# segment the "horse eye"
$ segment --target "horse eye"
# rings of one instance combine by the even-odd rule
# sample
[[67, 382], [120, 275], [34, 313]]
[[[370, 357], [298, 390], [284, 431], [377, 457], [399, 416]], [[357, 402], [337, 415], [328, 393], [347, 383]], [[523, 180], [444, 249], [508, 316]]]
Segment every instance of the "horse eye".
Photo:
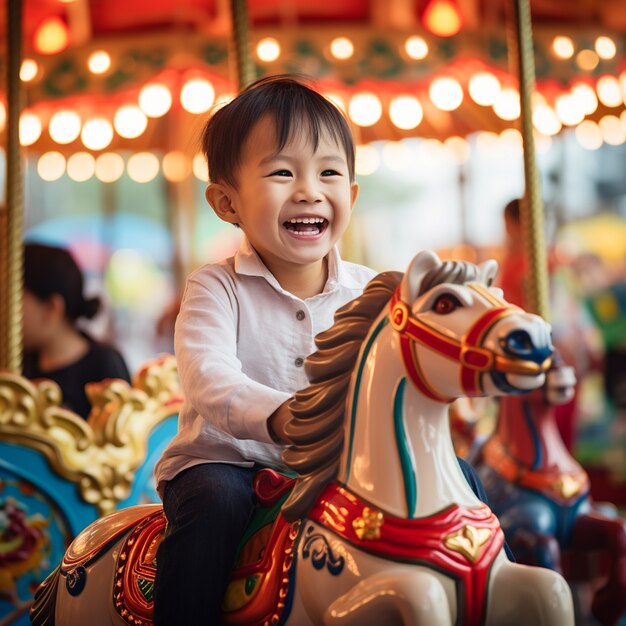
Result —
[[450, 293], [441, 295], [437, 298], [433, 306], [433, 311], [439, 314], [445, 315], [451, 313], [459, 307], [463, 306], [462, 305], [458, 298]]

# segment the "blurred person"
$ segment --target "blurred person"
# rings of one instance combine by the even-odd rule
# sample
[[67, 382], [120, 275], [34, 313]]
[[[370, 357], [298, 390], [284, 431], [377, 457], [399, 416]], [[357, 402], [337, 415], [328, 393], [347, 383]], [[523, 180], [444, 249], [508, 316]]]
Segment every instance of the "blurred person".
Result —
[[94, 318], [102, 303], [98, 297], [86, 298], [83, 292], [83, 274], [71, 254], [66, 249], [35, 243], [26, 243], [24, 249], [23, 341], [24, 349], [24, 376], [30, 379], [47, 378], [58, 384], [62, 392], [62, 405], [87, 419], [91, 406], [85, 391], [85, 384], [112, 378], [122, 379], [131, 383], [129, 371], [121, 354], [111, 346], [98, 342], [79, 327], [77, 320]]
[[[554, 407], [556, 421], [562, 438], [567, 449], [572, 450], [575, 434], [575, 423], [578, 404], [578, 393], [581, 380], [589, 371], [598, 367], [601, 361], [597, 339], [592, 325], [580, 301], [568, 284], [568, 275], [572, 270], [559, 262], [553, 250], [548, 249], [548, 262], [550, 301], [552, 312], [552, 335], [554, 344], [564, 362], [574, 367], [578, 381], [574, 396], [569, 402]], [[496, 282], [503, 290], [505, 298], [510, 302], [528, 310], [527, 294], [529, 270], [521, 222], [521, 199], [515, 198], [504, 207], [503, 216], [506, 234], [505, 250]]]

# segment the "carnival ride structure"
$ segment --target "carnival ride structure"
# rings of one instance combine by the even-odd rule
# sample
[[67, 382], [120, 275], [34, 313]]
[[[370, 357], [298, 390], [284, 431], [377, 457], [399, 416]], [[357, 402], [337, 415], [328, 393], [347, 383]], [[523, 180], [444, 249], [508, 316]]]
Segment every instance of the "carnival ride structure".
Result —
[[[450, 436], [448, 406], [457, 397], [525, 393], [542, 385], [553, 354], [548, 325], [540, 318], [505, 302], [491, 285], [497, 265], [493, 261], [478, 266], [464, 262], [441, 262], [433, 252], [419, 252], [404, 274], [385, 272], [371, 281], [361, 296], [338, 310], [333, 327], [315, 337], [318, 350], [305, 362], [311, 386], [296, 393], [288, 433], [293, 443], [284, 453], [285, 465], [298, 474], [294, 484], [286, 488], [277, 477], [258, 478], [257, 491], [261, 501], [275, 508], [274, 520], [256, 529], [243, 549], [224, 601], [225, 624], [371, 624], [499, 626], [521, 624], [572, 626], [574, 619], [570, 590], [562, 577], [551, 570], [514, 564], [505, 555], [500, 524], [488, 507], [477, 498], [462, 475]], [[160, 506], [129, 507], [98, 520], [74, 540], [59, 566], [38, 590], [31, 614], [33, 624], [150, 624], [156, 548], [166, 525]]]
[[[558, 431], [553, 407], [571, 399], [575, 382], [573, 369], [558, 362], [548, 373], [548, 381], [543, 388], [525, 396], [500, 397], [495, 429], [478, 450], [474, 462], [489, 498], [490, 505], [500, 521], [508, 543], [518, 562], [544, 567], [563, 573], [570, 584], [591, 583], [591, 614], [602, 626], [616, 626], [626, 614], [626, 522], [611, 504], [594, 502], [590, 494], [590, 482], [586, 472], [565, 447]], [[587, 607], [577, 607], [581, 620], [586, 619]]]

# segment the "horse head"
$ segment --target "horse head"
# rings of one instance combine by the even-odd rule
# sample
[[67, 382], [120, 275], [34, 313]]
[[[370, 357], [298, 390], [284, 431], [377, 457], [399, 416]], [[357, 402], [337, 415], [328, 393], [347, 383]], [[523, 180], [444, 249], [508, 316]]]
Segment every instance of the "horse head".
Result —
[[[301, 476], [283, 511], [290, 517], [300, 517], [328, 482], [339, 478], [341, 482], [370, 495], [376, 492], [397, 512], [406, 507], [417, 514], [416, 499], [400, 491], [399, 484], [413, 482], [421, 458], [427, 458], [421, 450], [427, 429], [437, 435], [442, 454], [450, 458], [450, 471], [456, 477], [448, 424], [447, 405], [458, 397], [524, 393], [541, 386], [550, 365], [552, 350], [549, 325], [536, 315], [529, 314], [503, 300], [501, 291], [491, 285], [498, 267], [494, 260], [478, 265], [465, 262], [443, 261], [427, 250], [415, 256], [404, 275], [388, 271], [371, 280], [361, 296], [338, 311], [332, 328], [316, 337], [317, 352], [308, 358], [305, 365], [311, 386], [297, 393], [291, 407], [294, 417], [286, 432], [295, 444], [282, 455], [287, 465]], [[422, 466], [424, 477], [431, 470]]]
[[399, 335], [403, 361], [412, 383], [427, 397], [445, 402], [464, 396], [506, 395], [525, 392], [541, 387], [551, 363], [553, 349], [550, 338], [550, 326], [541, 318], [506, 302], [502, 297], [502, 291], [492, 286], [497, 270], [497, 263], [491, 260], [479, 265], [455, 261], [442, 262], [433, 252], [426, 251], [416, 255], [392, 299], [391, 324]]

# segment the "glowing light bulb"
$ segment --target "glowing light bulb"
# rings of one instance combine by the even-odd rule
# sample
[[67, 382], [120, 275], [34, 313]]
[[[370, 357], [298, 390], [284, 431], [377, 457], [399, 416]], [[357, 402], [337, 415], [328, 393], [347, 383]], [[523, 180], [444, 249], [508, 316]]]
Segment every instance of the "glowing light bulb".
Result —
[[98, 156], [95, 163], [95, 174], [100, 182], [111, 183], [119, 179], [122, 175], [124, 171], [124, 160], [118, 153], [108, 152]]
[[412, 96], [397, 96], [391, 102], [389, 108], [389, 116], [393, 124], [397, 127], [404, 130], [408, 130], [416, 128], [421, 122], [423, 118], [423, 109], [418, 99]]
[[460, 31], [462, 24], [461, 16], [458, 8], [456, 4], [453, 0], [431, 0], [425, 10], [422, 19], [425, 27], [433, 34], [442, 37], [449, 37], [455, 35]]
[[184, 84], [180, 94], [180, 100], [183, 107], [188, 113], [197, 114], [203, 113], [209, 110], [213, 104], [215, 99], [215, 91], [212, 84], [208, 80], [202, 79], [192, 79]]
[[484, 106], [490, 106], [494, 104], [501, 90], [501, 86], [500, 82], [496, 76], [489, 72], [478, 72], [471, 77], [468, 84], [468, 90], [471, 98], [478, 104]]
[[126, 105], [119, 108], [116, 112], [114, 118], [114, 126], [117, 133], [124, 138], [137, 138], [146, 130], [148, 121], [146, 116], [142, 110], [138, 107], [133, 105]]
[[365, 92], [354, 95], [350, 101], [348, 110], [350, 119], [356, 124], [363, 127], [368, 127], [374, 125], [382, 117], [382, 105], [379, 99], [374, 93]]
[[441, 110], [446, 111], [451, 111], [457, 109], [461, 104], [463, 100], [463, 91], [459, 83], [455, 79], [443, 77], [433, 80], [429, 87], [429, 96], [434, 105]]
[[111, 67], [111, 58], [108, 52], [101, 50], [92, 52], [88, 58], [87, 65], [90, 71], [94, 74], [103, 74]]
[[142, 88], [139, 95], [138, 102], [141, 109], [148, 117], [155, 118], [161, 117], [167, 113], [171, 107], [172, 103], [172, 95], [170, 91], [165, 85], [158, 83], [149, 83]]
[[348, 37], [337, 37], [331, 41], [330, 48], [331, 53], [336, 59], [343, 60], [351, 58], [354, 53], [354, 44]]
[[409, 57], [415, 60], [422, 60], [428, 55], [429, 49], [428, 45], [422, 37], [416, 36], [410, 36], [405, 43], [405, 51]]
[[81, 133], [81, 140], [86, 148], [96, 151], [106, 148], [112, 141], [114, 134], [112, 125], [106, 118], [93, 118], [84, 123]]
[[271, 62], [276, 60], [280, 56], [281, 50], [279, 42], [275, 38], [268, 37], [259, 41], [256, 48], [257, 57], [262, 61], [267, 62]]
[[157, 175], [159, 171], [159, 160], [152, 152], [141, 152], [133, 155], [129, 158], [127, 165], [127, 172], [129, 177], [136, 182], [141, 183], [146, 183], [154, 179]]
[[72, 142], [79, 136], [81, 129], [81, 120], [78, 114], [71, 110], [60, 110], [53, 114], [50, 119], [48, 129], [50, 136], [56, 143], [64, 145]]
[[558, 36], [553, 39], [552, 47], [554, 54], [558, 57], [564, 59], [568, 59], [572, 57], [575, 50], [573, 41], [570, 37], [562, 36]]
[[34, 36], [34, 48], [41, 54], [48, 55], [57, 54], [67, 47], [69, 40], [69, 35], [67, 26], [61, 18], [57, 17], [52, 17], [45, 20], [37, 29]]
[[40, 177], [47, 182], [51, 182], [57, 180], [62, 177], [65, 172], [66, 164], [65, 158], [61, 153], [54, 151], [50, 151], [41, 155], [37, 163], [37, 171]]
[[377, 150], [372, 146], [365, 144], [356, 146], [355, 170], [358, 175], [365, 176], [373, 174], [380, 167], [380, 156]]
[[41, 135], [42, 131], [42, 124], [40, 119], [35, 113], [25, 112], [21, 114], [19, 122], [19, 141], [22, 146], [29, 146], [35, 143]]

